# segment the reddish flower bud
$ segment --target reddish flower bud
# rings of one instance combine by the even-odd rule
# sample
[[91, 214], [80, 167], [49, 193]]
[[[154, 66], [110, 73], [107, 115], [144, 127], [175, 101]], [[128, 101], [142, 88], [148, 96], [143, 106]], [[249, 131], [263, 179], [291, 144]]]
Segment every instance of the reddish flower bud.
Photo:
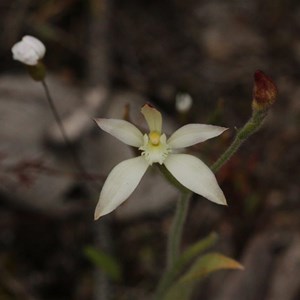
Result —
[[259, 111], [268, 109], [275, 101], [278, 93], [277, 88], [273, 80], [260, 70], [257, 70], [254, 75], [254, 81], [253, 96], [252, 109], [255, 111]]

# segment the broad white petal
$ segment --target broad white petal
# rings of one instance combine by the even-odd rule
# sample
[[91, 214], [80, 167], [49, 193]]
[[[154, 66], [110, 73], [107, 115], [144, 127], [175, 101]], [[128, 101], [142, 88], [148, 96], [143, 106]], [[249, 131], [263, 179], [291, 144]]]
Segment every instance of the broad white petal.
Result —
[[170, 137], [167, 142], [171, 148], [175, 149], [178, 148], [182, 148], [186, 147], [202, 142], [206, 140], [217, 136], [224, 132], [227, 128], [217, 126], [201, 124], [187, 124], [174, 132]]
[[38, 62], [39, 57], [37, 55], [31, 47], [27, 44], [21, 41], [21, 42], [16, 43], [12, 48], [13, 59], [21, 62], [27, 65], [36, 65]]
[[131, 146], [138, 147], [142, 146], [144, 141], [143, 139], [143, 135], [138, 128], [128, 121], [116, 119], [107, 119], [97, 118], [95, 120], [98, 125], [101, 129], [115, 137], [124, 143]]
[[171, 154], [165, 159], [164, 163], [166, 167], [173, 176], [184, 186], [195, 193], [203, 196], [211, 201], [219, 204], [226, 205], [226, 200], [224, 195], [218, 184], [214, 174], [212, 172], [202, 161], [194, 156], [186, 154]]
[[46, 49], [43, 43], [39, 40], [34, 37], [30, 36], [24, 36], [21, 41], [17, 43], [12, 47], [13, 59], [17, 60], [27, 65], [36, 65], [40, 59], [42, 59], [45, 54], [46, 50]]
[[46, 48], [44, 44], [38, 39], [32, 36], [28, 35], [27, 35], [23, 37], [22, 40], [23, 41], [31, 47], [35, 52], [37, 56], [41, 59], [43, 58], [46, 52]]
[[96, 220], [102, 216], [107, 214], [114, 210], [120, 205], [130, 196], [137, 186], [148, 167], [148, 163], [146, 161], [143, 157], [139, 156], [131, 159], [126, 160], [120, 163], [112, 169], [107, 178], [103, 186], [98, 203], [95, 210], [94, 219]]
[[142, 108], [141, 111], [145, 118], [149, 128], [150, 132], [157, 131], [155, 132], [161, 133], [162, 127], [162, 117], [160, 112], [149, 104], [145, 104]]

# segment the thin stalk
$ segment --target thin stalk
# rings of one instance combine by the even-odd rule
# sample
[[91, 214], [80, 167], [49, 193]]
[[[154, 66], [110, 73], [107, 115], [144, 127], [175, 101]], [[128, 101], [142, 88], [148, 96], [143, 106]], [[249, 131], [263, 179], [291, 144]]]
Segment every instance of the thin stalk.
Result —
[[70, 141], [66, 132], [63, 124], [50, 93], [48, 86], [45, 80], [42, 80], [41, 82], [45, 92], [47, 101], [57, 124], [62, 135], [65, 143], [72, 158], [75, 166], [78, 170], [80, 175], [81, 176], [85, 178], [89, 178], [76, 153]]
[[[180, 254], [180, 247], [182, 238], [182, 234], [183, 228], [186, 218], [192, 193], [188, 190], [181, 190], [181, 194], [179, 200], [177, 201], [176, 208], [170, 231], [168, 236], [167, 249], [167, 267], [160, 281], [155, 294], [155, 300], [162, 299], [162, 298], [166, 289], [168, 288], [174, 278], [174, 272], [175, 266]], [[172, 178], [168, 178], [172, 183]]]
[[[161, 298], [172, 278], [173, 273], [169, 271], [174, 268], [180, 253], [180, 247], [183, 229], [187, 214], [190, 200], [192, 193], [184, 189], [181, 184], [177, 182], [169, 172], [163, 168], [160, 169], [168, 180], [181, 191], [181, 196], [177, 203], [176, 209], [168, 240], [167, 251], [167, 268], [158, 287], [157, 294], [157, 299]], [[247, 139], [260, 128], [266, 115], [266, 111], [254, 111], [252, 116], [249, 120], [238, 132], [235, 138], [231, 144], [220, 157], [211, 167], [211, 170], [215, 173], [230, 159], [243, 143]]]
[[218, 172], [221, 167], [229, 160], [240, 147], [244, 141], [245, 141], [260, 128], [266, 115], [266, 111], [261, 111], [257, 112], [254, 112], [252, 116], [249, 120], [237, 133], [235, 138], [231, 144], [227, 149], [211, 167], [211, 169], [214, 173]]
[[240, 138], [238, 134], [237, 134], [235, 138], [231, 144], [227, 149], [219, 158], [211, 167], [211, 170], [214, 172], [212, 173], [217, 173], [220, 168], [230, 159], [239, 148], [245, 140]]
[[185, 222], [187, 213], [189, 206], [190, 198], [192, 194], [191, 192], [182, 192], [180, 198], [177, 202], [176, 210], [172, 224], [169, 236], [167, 250], [167, 269], [172, 269], [179, 256], [180, 251], [180, 247], [182, 236], [183, 227]]

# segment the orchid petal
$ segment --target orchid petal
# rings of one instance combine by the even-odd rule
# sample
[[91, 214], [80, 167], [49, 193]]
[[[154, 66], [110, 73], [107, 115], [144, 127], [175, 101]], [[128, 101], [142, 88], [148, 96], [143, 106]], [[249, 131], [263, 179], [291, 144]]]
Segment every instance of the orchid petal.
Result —
[[143, 157], [139, 156], [131, 159], [126, 160], [120, 163], [112, 169], [107, 178], [103, 186], [98, 203], [95, 210], [94, 219], [96, 220], [102, 216], [107, 214], [114, 210], [120, 205], [130, 196], [137, 186], [146, 171], [148, 167], [148, 163], [146, 161]]
[[148, 104], [146, 104], [142, 107], [141, 112], [144, 116], [148, 125], [150, 132], [156, 132], [161, 133], [162, 127], [162, 117], [160, 112], [150, 105]]
[[46, 52], [46, 48], [44, 44], [39, 40], [36, 38], [32, 36], [27, 35], [22, 38], [22, 41], [29, 45], [35, 52], [39, 58], [39, 59], [43, 58]]
[[184, 186], [188, 189], [206, 198], [211, 201], [219, 204], [226, 205], [226, 200], [224, 195], [218, 184], [214, 174], [202, 161], [194, 156], [186, 154], [171, 154], [165, 159], [164, 163], [169, 172]]
[[24, 36], [21, 41], [20, 41], [13, 46], [11, 50], [13, 55], [13, 59], [17, 60], [27, 65], [33, 66], [37, 64], [39, 60], [43, 58], [45, 54], [46, 50], [45, 46], [44, 45], [41, 41], [36, 38], [32, 36]]
[[101, 129], [115, 137], [124, 143], [131, 146], [135, 147], [139, 147], [144, 144], [143, 143], [143, 135], [138, 128], [129, 122], [124, 120], [114, 119], [109, 119], [97, 118], [95, 120], [98, 125]]
[[227, 128], [217, 126], [201, 124], [187, 124], [174, 132], [170, 137], [167, 142], [171, 148], [175, 149], [187, 147], [204, 141], [217, 136], [224, 132]]

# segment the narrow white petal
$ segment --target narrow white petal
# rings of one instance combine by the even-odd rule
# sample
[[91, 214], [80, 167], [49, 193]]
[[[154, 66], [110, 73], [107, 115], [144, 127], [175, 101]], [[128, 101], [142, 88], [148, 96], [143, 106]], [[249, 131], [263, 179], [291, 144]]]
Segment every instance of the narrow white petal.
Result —
[[95, 220], [109, 213], [115, 209], [120, 205], [130, 196], [137, 186], [148, 167], [148, 163], [146, 161], [143, 157], [139, 156], [131, 159], [126, 160], [120, 163], [112, 169], [107, 178], [103, 186], [97, 206], [95, 212], [94, 216]]
[[212, 172], [201, 160], [191, 155], [183, 154], [171, 154], [165, 159], [164, 163], [166, 167], [173, 176], [184, 186], [195, 193], [203, 196], [211, 201], [219, 204], [226, 205], [226, 200], [224, 195], [218, 184], [214, 174]]
[[217, 126], [201, 124], [187, 124], [174, 132], [170, 137], [167, 142], [170, 146], [170, 147], [175, 149], [178, 148], [182, 148], [186, 147], [202, 142], [206, 140], [217, 136], [224, 132], [227, 128]]
[[143, 135], [138, 128], [129, 122], [124, 120], [114, 119], [107, 119], [97, 118], [95, 120], [98, 125], [101, 129], [115, 137], [124, 143], [131, 146], [138, 147], [142, 146], [144, 141], [143, 139]]
[[145, 118], [149, 128], [150, 132], [156, 131], [155, 132], [161, 133], [162, 127], [162, 117], [160, 112], [149, 104], [145, 104], [142, 108], [141, 111]]

